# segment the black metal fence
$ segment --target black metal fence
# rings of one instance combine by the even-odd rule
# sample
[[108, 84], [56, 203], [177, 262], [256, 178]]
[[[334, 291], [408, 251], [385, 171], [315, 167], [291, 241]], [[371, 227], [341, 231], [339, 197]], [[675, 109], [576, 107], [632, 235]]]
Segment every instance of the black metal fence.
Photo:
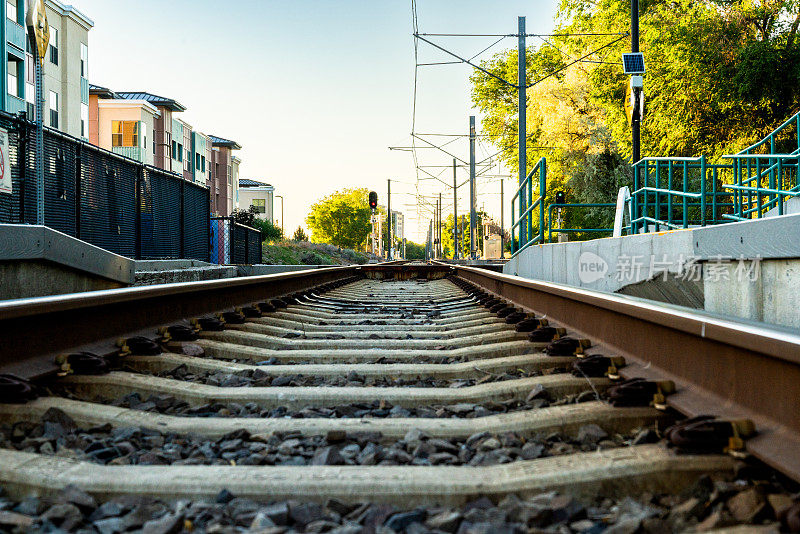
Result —
[[262, 247], [261, 232], [250, 227], [239, 224], [231, 217], [211, 217], [211, 243], [210, 262], [222, 264], [256, 264], [262, 262]]
[[[115, 253], [137, 259], [186, 258], [210, 261], [210, 196], [208, 188], [184, 179], [180, 176], [120, 156], [54, 130], [44, 129], [45, 225]], [[12, 194], [0, 193], [0, 223], [36, 224], [35, 131], [31, 122], [0, 112], [0, 127], [8, 131]]]

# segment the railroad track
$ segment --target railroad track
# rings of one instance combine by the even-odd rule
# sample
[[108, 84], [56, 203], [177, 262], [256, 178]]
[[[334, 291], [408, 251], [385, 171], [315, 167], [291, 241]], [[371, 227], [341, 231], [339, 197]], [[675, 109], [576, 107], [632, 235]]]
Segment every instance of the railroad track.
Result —
[[[9, 501], [0, 500], [0, 530], [40, 529], [171, 532], [249, 528], [271, 532], [429, 532], [513, 532], [547, 528], [554, 532], [658, 532], [746, 525], [755, 531], [800, 530], [800, 508], [792, 494], [800, 467], [795, 438], [798, 337], [790, 332], [737, 323], [633, 300], [533, 282], [465, 267], [409, 264], [331, 269], [296, 274], [124, 290], [0, 303], [0, 335], [6, 346], [0, 361], [6, 374], [0, 390], [0, 483]], [[725, 376], [756, 360], [766, 381], [781, 372], [782, 391], [737, 392], [743, 379]], [[714, 368], [714, 358], [734, 358], [719, 369]], [[684, 418], [702, 414], [717, 416], [703, 421]]]

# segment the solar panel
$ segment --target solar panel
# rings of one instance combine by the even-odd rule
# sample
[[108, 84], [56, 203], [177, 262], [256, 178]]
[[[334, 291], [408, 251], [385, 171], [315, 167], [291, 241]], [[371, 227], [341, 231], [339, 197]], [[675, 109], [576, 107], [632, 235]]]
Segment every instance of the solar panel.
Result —
[[624, 74], [641, 74], [645, 73], [645, 68], [643, 54], [639, 52], [635, 53], [623, 53], [622, 55], [624, 70]]

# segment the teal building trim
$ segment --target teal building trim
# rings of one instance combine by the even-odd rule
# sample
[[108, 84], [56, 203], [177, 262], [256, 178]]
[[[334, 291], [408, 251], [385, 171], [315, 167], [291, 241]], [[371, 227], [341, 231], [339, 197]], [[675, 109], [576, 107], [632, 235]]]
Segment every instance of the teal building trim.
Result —
[[[4, 59], [1, 63], [0, 87], [3, 97], [0, 101], [3, 110], [10, 113], [16, 113], [26, 109], [25, 94], [25, 46], [26, 34], [24, 26], [25, 8], [25, 0], [17, 0], [17, 10], [9, 17], [7, 1], [0, 3], [0, 12], [3, 22], [0, 26], [0, 45]], [[21, 96], [16, 96], [10, 92], [9, 81], [9, 63], [12, 68], [16, 68], [16, 77], [17, 81], [16, 94]]]

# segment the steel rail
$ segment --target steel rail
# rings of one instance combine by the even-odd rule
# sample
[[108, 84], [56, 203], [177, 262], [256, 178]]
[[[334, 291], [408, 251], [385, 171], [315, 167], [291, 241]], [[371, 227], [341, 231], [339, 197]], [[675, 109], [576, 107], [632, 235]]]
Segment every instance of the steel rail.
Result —
[[430, 272], [442, 272], [441, 267], [421, 264], [402, 267], [405, 262], [401, 260], [370, 265], [322, 268], [296, 272], [218, 280], [157, 285], [0, 301], [0, 372], [9, 373], [28, 379], [38, 378], [59, 371], [54, 361], [58, 355], [87, 349], [102, 354], [111, 354], [118, 339], [136, 335], [145, 335], [154, 338], [158, 328], [214, 313], [228, 310], [296, 292], [363, 273], [379, 278], [383, 277], [383, 272], [401, 272], [408, 277], [428, 276]]
[[0, 370], [30, 379], [52, 373], [58, 370], [54, 360], [57, 355], [90, 348], [106, 354], [120, 338], [147, 332], [152, 336], [159, 327], [265, 300], [355, 275], [359, 271], [359, 267], [334, 267], [289, 273], [218, 280], [137, 287], [13, 300], [0, 302]]
[[526, 279], [492, 272], [472, 267], [453, 265], [456, 275], [589, 338], [612, 354], [624, 356], [629, 363], [622, 371], [623, 376], [675, 380], [679, 391], [667, 397], [667, 403], [688, 416], [707, 414], [734, 419], [749, 418], [755, 422], [759, 434], [746, 442], [747, 451], [768, 464], [800, 482], [800, 411], [796, 408], [800, 395], [800, 336], [797, 331], [718, 316], [703, 312], [630, 297]]

